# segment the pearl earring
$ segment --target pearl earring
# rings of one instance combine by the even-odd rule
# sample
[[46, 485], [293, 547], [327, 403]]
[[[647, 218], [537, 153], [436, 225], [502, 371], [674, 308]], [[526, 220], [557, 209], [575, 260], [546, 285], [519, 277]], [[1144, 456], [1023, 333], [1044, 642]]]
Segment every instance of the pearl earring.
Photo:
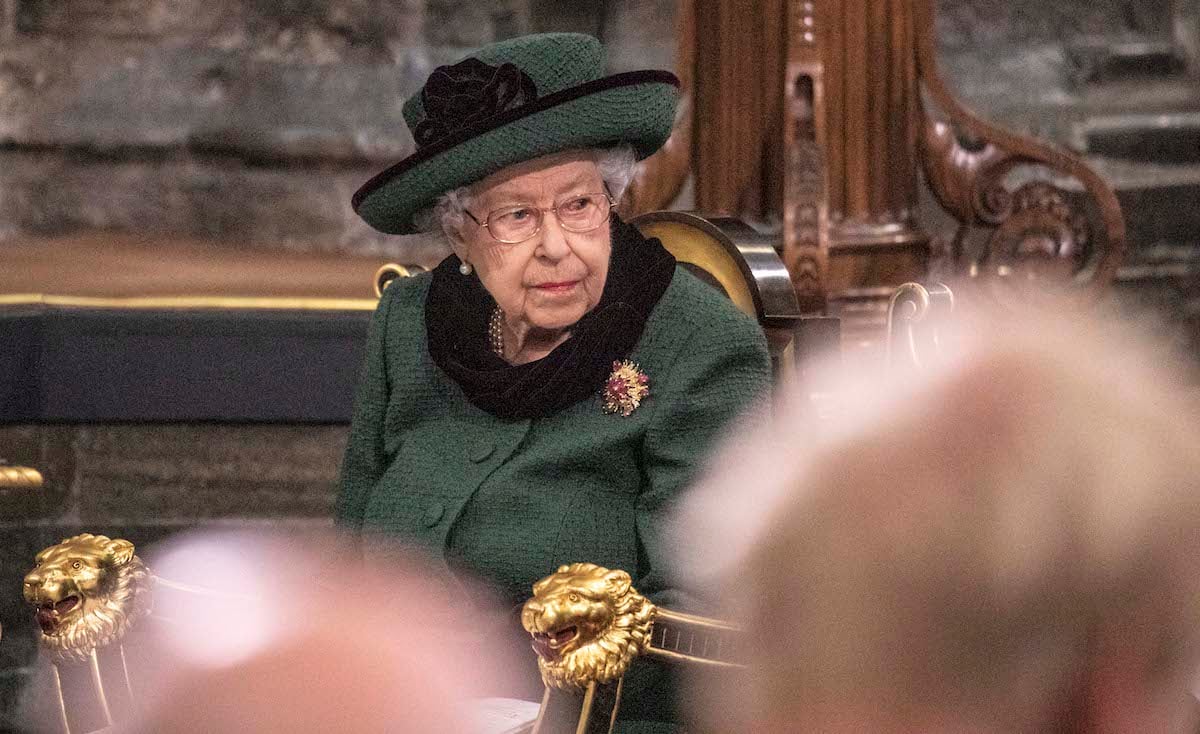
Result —
[[463, 276], [467, 276], [471, 275], [473, 271], [473, 267], [468, 263], [464, 261], [459, 266], [459, 271]]

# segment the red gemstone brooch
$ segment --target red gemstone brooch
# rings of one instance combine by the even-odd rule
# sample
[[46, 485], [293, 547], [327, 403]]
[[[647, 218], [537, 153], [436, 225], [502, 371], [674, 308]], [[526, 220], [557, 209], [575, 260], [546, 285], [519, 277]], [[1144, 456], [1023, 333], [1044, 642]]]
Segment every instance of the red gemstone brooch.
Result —
[[637, 364], [631, 361], [613, 361], [613, 370], [608, 379], [605, 387], [603, 408], [605, 413], [613, 414], [619, 413], [624, 417], [629, 416], [649, 394], [649, 378], [645, 373], [641, 372]]

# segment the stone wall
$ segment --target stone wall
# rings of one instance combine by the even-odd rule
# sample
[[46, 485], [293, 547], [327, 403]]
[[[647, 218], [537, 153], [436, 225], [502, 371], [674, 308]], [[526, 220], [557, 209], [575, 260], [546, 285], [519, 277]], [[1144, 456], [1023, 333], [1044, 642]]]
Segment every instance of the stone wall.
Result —
[[[578, 30], [597, 34], [609, 45], [611, 70], [673, 65], [675, 0], [329, 0], [3, 0], [0, 19], [0, 246], [5, 238], [100, 229], [131, 231], [157, 236], [218, 239], [248, 247], [375, 254], [421, 247], [421, 241], [382, 237], [357, 220], [348, 206], [349, 196], [364, 179], [413, 149], [399, 107], [434, 67], [481, 43], [536, 30]], [[939, 0], [937, 26], [944, 74], [962, 97], [985, 116], [1017, 129], [1100, 155], [1111, 136], [1093, 134], [1096, 119], [1130, 112], [1200, 110], [1196, 77], [1145, 58], [1146, 72], [1105, 61], [1099, 49], [1173, 39], [1184, 52], [1198, 43], [1197, 12], [1177, 0]], [[1180, 144], [1200, 148], [1186, 135]]]
[[561, 29], [590, 31], [611, 42], [613, 70], [672, 63], [672, 0], [612, 0], [608, 3], [553, 0], [332, 0], [6, 0], [0, 30], [0, 239], [30, 234], [53, 235], [80, 229], [111, 229], [169, 236], [210, 238], [257, 247], [372, 253], [405, 248], [405, 240], [383, 239], [355, 218], [348, 205], [351, 192], [371, 175], [409, 152], [413, 146], [401, 116], [401, 104], [434, 68], [474, 46], [531, 31]]

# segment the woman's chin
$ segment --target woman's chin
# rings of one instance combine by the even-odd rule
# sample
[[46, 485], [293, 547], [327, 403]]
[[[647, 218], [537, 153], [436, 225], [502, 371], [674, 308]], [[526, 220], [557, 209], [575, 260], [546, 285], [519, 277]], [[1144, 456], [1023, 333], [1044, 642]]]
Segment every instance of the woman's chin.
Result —
[[574, 326], [586, 313], [587, 309], [582, 304], [564, 304], [559, 308], [539, 308], [525, 314], [526, 321], [534, 328], [541, 331], [553, 332], [567, 330]]

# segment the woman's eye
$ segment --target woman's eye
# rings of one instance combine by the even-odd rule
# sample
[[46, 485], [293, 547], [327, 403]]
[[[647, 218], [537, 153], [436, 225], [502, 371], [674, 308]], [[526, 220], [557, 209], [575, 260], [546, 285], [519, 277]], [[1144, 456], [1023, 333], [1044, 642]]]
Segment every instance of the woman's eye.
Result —
[[81, 561], [76, 560], [72, 564], [72, 568], [76, 570], [81, 569], [83, 565]]
[[560, 208], [569, 213], [579, 213], [585, 210], [590, 205], [590, 201], [586, 196], [569, 200]]
[[532, 209], [527, 208], [512, 210], [501, 215], [500, 219], [509, 223], [521, 223], [533, 217]]

